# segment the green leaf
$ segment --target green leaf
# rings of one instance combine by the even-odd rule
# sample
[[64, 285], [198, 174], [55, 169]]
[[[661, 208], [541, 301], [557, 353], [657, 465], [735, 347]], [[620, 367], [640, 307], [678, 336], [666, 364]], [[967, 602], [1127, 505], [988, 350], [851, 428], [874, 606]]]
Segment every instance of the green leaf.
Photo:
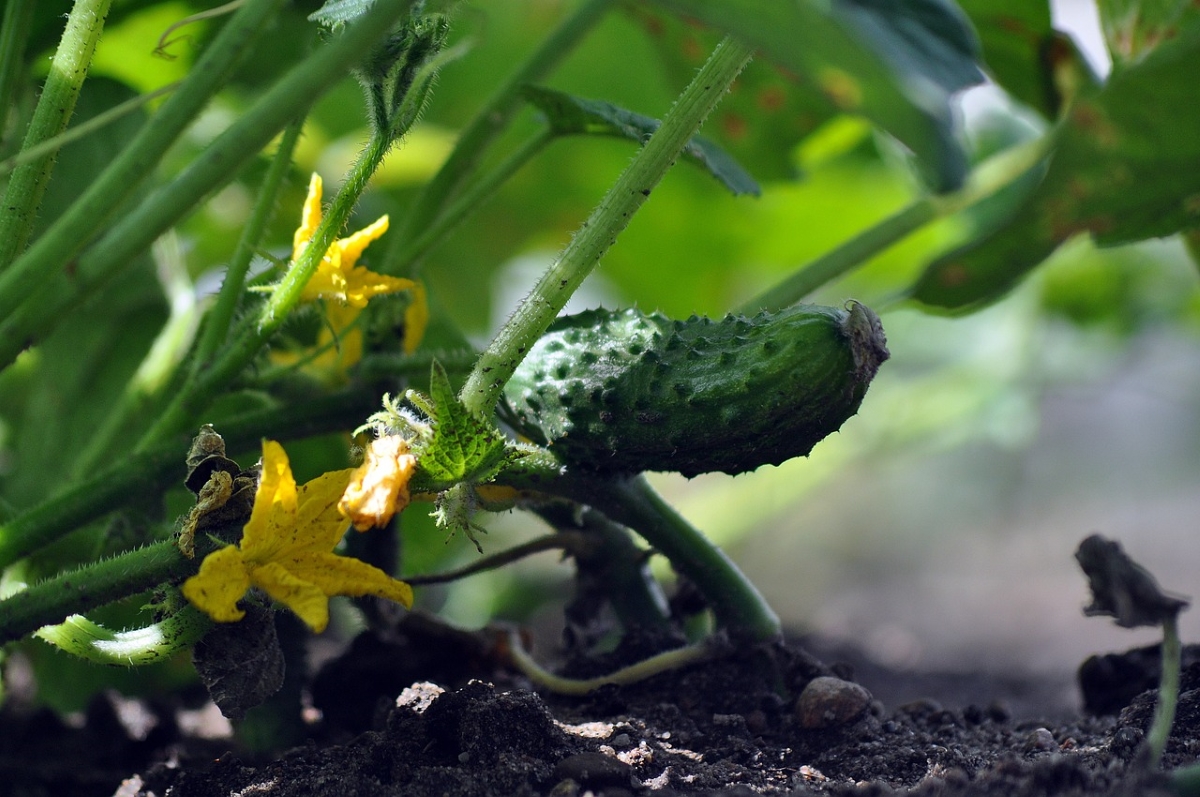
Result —
[[1116, 70], [1124, 63], [1135, 62], [1164, 42], [1176, 37], [1183, 28], [1195, 24], [1200, 10], [1192, 0], [1099, 0], [1097, 4], [1100, 15], [1102, 30]]
[[979, 45], [966, 18], [958, 8], [946, 0], [908, 0], [900, 4], [892, 0], [842, 0], [832, 4], [835, 17], [843, 18], [871, 46], [891, 63], [897, 74], [908, 76], [919, 75], [935, 83], [948, 93], [953, 93], [982, 82], [979, 64]]
[[[695, 18], [749, 42], [782, 67], [815, 85], [832, 105], [840, 111], [864, 115], [912, 150], [932, 186], [940, 192], [960, 187], [967, 171], [966, 159], [954, 135], [949, 86], [963, 87], [972, 59], [964, 54], [975, 52], [970, 30], [950, 5], [934, 0], [912, 0], [874, 8], [864, 3], [837, 2], [832, 9], [799, 0], [654, 0], [655, 4]], [[880, 53], [881, 42], [887, 42], [896, 52]], [[954, 66], [947, 77], [941, 77], [949, 64]], [[983, 79], [977, 69], [974, 82]]]
[[507, 452], [504, 436], [487, 419], [470, 411], [459, 401], [443, 367], [435, 360], [432, 366], [430, 397], [436, 415], [432, 440], [421, 448], [418, 458], [420, 467], [430, 479], [440, 483], [475, 482], [484, 481], [494, 476], [504, 462]]
[[[544, 114], [552, 132], [559, 136], [584, 134], [619, 137], [642, 143], [659, 128], [660, 121], [602, 101], [585, 99], [543, 87], [527, 86], [522, 90], [526, 99]], [[694, 136], [684, 148], [684, 157], [689, 161], [706, 169], [735, 195], [750, 194], [757, 196], [762, 192], [756, 181], [738, 164], [736, 160], [715, 143], [701, 136]]]
[[1045, 56], [1054, 39], [1048, 2], [1027, 2], [1015, 3], [1010, 0], [961, 0], [962, 7], [978, 31], [986, 64], [991, 76], [1013, 97], [1050, 118], [1057, 116], [1058, 104]]
[[1099, 246], [1106, 246], [1164, 236], [1200, 225], [1200, 101], [1200, 84], [1195, 80], [1194, 65], [1200, 56], [1200, 25], [1157, 49], [1138, 63], [1116, 73], [1101, 90], [1089, 89], [1076, 98], [1056, 132], [1057, 145], [1044, 180], [1007, 224], [987, 236], [935, 260], [913, 287], [913, 297], [926, 304], [956, 310], [970, 309], [1001, 297], [1069, 237], [1088, 232]]

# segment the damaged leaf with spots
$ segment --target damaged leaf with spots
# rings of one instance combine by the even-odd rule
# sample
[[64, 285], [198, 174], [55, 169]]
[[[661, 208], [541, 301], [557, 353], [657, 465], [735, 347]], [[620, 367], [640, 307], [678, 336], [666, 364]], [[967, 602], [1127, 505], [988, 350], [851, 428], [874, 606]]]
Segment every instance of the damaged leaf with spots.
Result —
[[967, 159], [955, 135], [950, 103], [952, 93], [984, 79], [976, 63], [978, 45], [968, 22], [957, 8], [944, 0], [924, 0], [902, 4], [851, 0], [822, 4], [785, 0], [655, 0], [655, 5], [722, 30], [756, 47], [765, 58], [815, 87], [832, 110], [864, 116], [899, 141], [913, 153], [923, 177], [938, 193], [961, 187], [967, 172]]
[[1200, 27], [1198, 23], [1136, 64], [1113, 74], [1103, 87], [1084, 89], [1070, 104], [1059, 127], [1046, 176], [1016, 213], [989, 235], [942, 256], [929, 265], [912, 290], [913, 297], [924, 304], [954, 311], [966, 311], [1000, 298], [1067, 240], [1084, 233], [1103, 247], [1170, 235], [1200, 225], [1200, 88], [1192, 68], [1200, 56]]

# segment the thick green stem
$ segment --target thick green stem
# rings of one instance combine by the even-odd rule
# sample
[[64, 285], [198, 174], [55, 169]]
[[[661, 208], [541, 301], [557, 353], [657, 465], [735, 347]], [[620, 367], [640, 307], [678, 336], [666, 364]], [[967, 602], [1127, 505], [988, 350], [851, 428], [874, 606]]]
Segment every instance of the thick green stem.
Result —
[[[109, 233], [78, 260], [78, 272], [73, 279], [51, 279], [46, 287], [37, 290], [15, 316], [0, 321], [0, 369], [8, 365], [26, 347], [53, 327], [55, 320], [100, 291], [107, 282], [122, 271], [160, 234], [195, 208], [196, 203], [232, 176], [282, 129], [342, 77], [412, 4], [413, 0], [378, 0], [367, 14], [324, 47], [293, 69], [205, 150], [174, 182], [156, 191], [131, 212], [120, 219]], [[42, 243], [40, 238], [31, 251]]]
[[393, 258], [387, 260], [391, 269], [412, 274], [414, 264], [419, 261], [475, 210], [494, 194], [509, 178], [544, 149], [554, 136], [550, 128], [545, 128], [527, 141], [492, 171], [472, 185], [426, 229]]
[[[0, 137], [9, 121], [8, 116], [15, 107], [14, 98], [25, 71], [25, 49], [37, 0], [7, 0], [0, 24]], [[8, 151], [7, 141], [0, 140], [0, 152]]]
[[780, 621], [755, 587], [726, 555], [657, 494], [641, 476], [617, 481], [605, 481], [597, 479], [574, 479], [564, 485], [571, 498], [591, 506], [613, 520], [634, 530], [669, 560], [674, 568], [698, 587], [712, 607], [718, 621], [731, 635], [752, 642], [763, 642], [777, 639], [781, 633]]
[[1149, 764], [1151, 768], [1157, 768], [1161, 761], [1173, 724], [1179, 697], [1181, 665], [1181, 645], [1178, 629], [1177, 617], [1172, 616], [1162, 622], [1164, 635], [1161, 652], [1161, 676], [1155, 713], [1146, 736], [1146, 744], [1150, 759]]
[[[17, 515], [0, 527], [0, 569], [79, 528], [100, 519], [113, 510], [139, 499], [141, 495], [163, 491], [182, 482], [186, 474], [184, 460], [188, 447], [188, 436], [180, 435], [144, 452], [122, 458], [117, 465]], [[256, 411], [221, 423], [220, 430], [231, 453], [253, 449], [262, 437], [286, 440], [353, 428], [378, 406], [378, 398], [360, 389], [308, 401], [300, 405]]]
[[[22, 149], [29, 149], [65, 131], [72, 115], [104, 26], [111, 0], [76, 0], [68, 17], [62, 38], [51, 62], [49, 73], [26, 134]], [[54, 166], [56, 154], [49, 153], [17, 167], [11, 176], [0, 208], [0, 274], [4, 271], [25, 247], [31, 234], [39, 207]], [[0, 315], [4, 315], [12, 309], [0, 309]]]
[[673, 106], [659, 128], [646, 143], [572, 239], [557, 261], [548, 269], [482, 355], [459, 395], [465, 405], [475, 413], [490, 414], [506, 383], [538, 337], [542, 335], [576, 289], [613, 244], [703, 122], [751, 58], [752, 48], [728, 37], [721, 42]]
[[43, 626], [60, 623], [70, 615], [85, 612], [152, 588], [163, 582], [182, 578], [196, 570], [199, 561], [184, 558], [173, 540], [167, 540], [124, 553], [45, 580], [0, 601], [0, 644], [19, 639]]
[[[507, 125], [523, 102], [520, 92], [523, 85], [536, 81], [556, 66], [575, 46], [613, 4], [613, 0], [585, 0], [582, 4], [551, 34], [531, 56], [514, 71], [483, 106], [462, 132], [454, 149], [437, 173], [424, 187], [407, 215], [404, 227], [396, 238], [383, 262], [395, 265], [400, 246], [406, 247], [435, 223], [454, 194], [472, 172], [489, 145]], [[417, 272], [418, 260], [404, 261], [411, 277]]]
[[[72, 258], [105, 223], [122, 203], [154, 169], [165, 152], [241, 62], [255, 39], [281, 4], [283, 0], [249, 0], [226, 25], [205, 51], [182, 85], [165, 103], [153, 119], [148, 121], [134, 139], [51, 227], [0, 276], [0, 318], [8, 318], [50, 276], [63, 272]], [[47, 307], [41, 315], [54, 317]]]

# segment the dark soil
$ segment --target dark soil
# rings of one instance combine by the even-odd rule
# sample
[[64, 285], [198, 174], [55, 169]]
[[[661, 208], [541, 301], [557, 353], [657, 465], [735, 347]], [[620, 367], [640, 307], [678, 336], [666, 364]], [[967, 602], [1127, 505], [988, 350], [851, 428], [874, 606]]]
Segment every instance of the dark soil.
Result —
[[[544, 795], [807, 795], [1141, 795], [1170, 794], [1164, 778], [1146, 773], [1138, 751], [1155, 702], [1153, 692], [1136, 693], [1128, 706], [1116, 695], [1139, 678], [1152, 683], [1157, 661], [1145, 652], [1091, 663], [1088, 704], [1118, 713], [1083, 717], [1057, 698], [1059, 685], [993, 677], [905, 675], [863, 666], [856, 677], [848, 665], [827, 666], [797, 645], [727, 651], [716, 659], [627, 687], [606, 687], [582, 699], [538, 694], [519, 676], [498, 665], [476, 637], [439, 634], [420, 628], [384, 639], [365, 634], [316, 678], [312, 696], [324, 719], [308, 728], [313, 739], [289, 751], [265, 757], [237, 750], [232, 739], [208, 741], [183, 733], [171, 706], [137, 705], [143, 714], [139, 731], [129, 719], [129, 701], [99, 698], [76, 728], [45, 711], [23, 712], [9, 704], [0, 717], [0, 792], [18, 797], [81, 795], [134, 797], [435, 796]], [[1194, 762], [1200, 749], [1200, 665], [1186, 669], [1181, 706], [1163, 766], [1167, 769]], [[797, 699], [813, 680], [827, 692]], [[841, 655], [821, 650], [822, 659], [833, 662]], [[873, 697], [847, 681], [863, 682]]]

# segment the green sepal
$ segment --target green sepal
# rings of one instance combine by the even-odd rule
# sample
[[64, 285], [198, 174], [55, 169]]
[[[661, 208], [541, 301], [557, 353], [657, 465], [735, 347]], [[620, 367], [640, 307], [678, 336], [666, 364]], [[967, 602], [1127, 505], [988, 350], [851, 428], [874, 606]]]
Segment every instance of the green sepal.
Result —
[[493, 423], [486, 418], [467, 409], [457, 397], [445, 370], [437, 360], [432, 363], [430, 395], [428, 399], [417, 396], [416, 404], [432, 412], [432, 439], [420, 446], [418, 457], [419, 466], [427, 478], [438, 483], [449, 484], [467, 481], [477, 483], [489, 480], [497, 474], [507, 458], [506, 440]]

